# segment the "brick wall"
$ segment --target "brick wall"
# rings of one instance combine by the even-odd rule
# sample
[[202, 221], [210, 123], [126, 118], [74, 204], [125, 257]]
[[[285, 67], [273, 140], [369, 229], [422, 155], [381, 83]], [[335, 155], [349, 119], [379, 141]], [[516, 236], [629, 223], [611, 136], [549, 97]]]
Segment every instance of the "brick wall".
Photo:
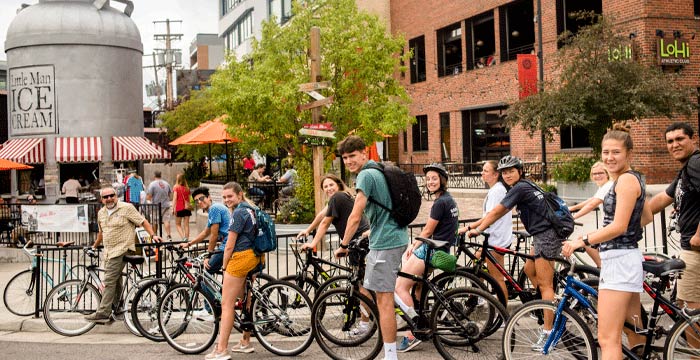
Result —
[[[496, 34], [496, 58], [500, 59], [498, 39], [499, 19], [498, 7], [512, 1], [488, 0], [461, 2], [446, 0], [432, 0], [429, 7], [424, 0], [403, 0], [399, 2], [392, 1], [390, 12], [392, 33], [403, 35], [407, 41], [421, 35], [425, 36], [427, 81], [411, 84], [408, 72], [403, 80], [412, 99], [410, 107], [411, 115], [428, 115], [429, 151], [412, 153], [411, 128], [407, 131], [408, 151], [404, 152], [403, 135], [398, 135], [399, 163], [425, 163], [441, 160], [439, 113], [450, 112], [450, 153], [452, 161], [463, 161], [462, 109], [512, 103], [518, 99], [517, 61], [498, 62], [495, 66], [471, 70], [456, 75], [437, 78], [437, 47], [436, 30], [458, 22], [462, 22], [462, 65], [466, 63], [466, 43], [464, 38], [467, 33], [464, 20], [493, 9]], [[667, 34], [672, 34], [674, 30], [681, 30], [683, 40], [689, 40], [691, 47], [691, 63], [680, 70], [680, 83], [700, 88], [700, 23], [693, 17], [693, 0], [603, 0], [603, 14], [614, 16], [621, 32], [635, 34], [634, 41], [639, 61], [656, 64], [656, 29], [661, 29]], [[680, 164], [674, 162], [667, 153], [663, 139], [663, 129], [673, 121], [687, 121], [697, 128], [698, 117], [694, 115], [687, 118], [665, 119], [643, 119], [633, 125], [632, 132], [635, 144], [634, 167], [646, 174], [648, 183], [662, 183], [670, 181]], [[552, 78], [550, 57], [556, 50], [556, 12], [554, 0], [543, 0], [543, 43], [545, 78]], [[541, 161], [541, 144], [539, 132], [531, 137], [521, 128], [517, 127], [510, 130], [511, 153], [529, 161]], [[559, 140], [556, 136], [554, 141], [547, 143], [548, 158], [561, 151]]]

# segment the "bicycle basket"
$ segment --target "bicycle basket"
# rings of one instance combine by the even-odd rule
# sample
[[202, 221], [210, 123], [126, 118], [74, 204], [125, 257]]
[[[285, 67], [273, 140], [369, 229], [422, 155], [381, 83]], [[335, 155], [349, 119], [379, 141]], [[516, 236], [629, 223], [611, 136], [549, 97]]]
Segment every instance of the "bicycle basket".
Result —
[[430, 263], [432, 267], [448, 272], [452, 272], [455, 271], [457, 259], [455, 256], [449, 253], [442, 250], [437, 250], [433, 252], [431, 258]]

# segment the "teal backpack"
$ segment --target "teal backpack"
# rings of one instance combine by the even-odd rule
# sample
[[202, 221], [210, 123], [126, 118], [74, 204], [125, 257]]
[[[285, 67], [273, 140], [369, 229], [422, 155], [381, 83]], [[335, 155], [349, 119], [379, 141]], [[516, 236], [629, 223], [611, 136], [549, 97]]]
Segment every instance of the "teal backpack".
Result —
[[252, 206], [244, 201], [243, 206], [249, 209], [253, 215], [254, 231], [255, 237], [253, 240], [253, 249], [256, 255], [260, 256], [260, 255], [271, 251], [277, 249], [277, 243], [275, 226], [274, 222], [268, 214], [257, 207]]

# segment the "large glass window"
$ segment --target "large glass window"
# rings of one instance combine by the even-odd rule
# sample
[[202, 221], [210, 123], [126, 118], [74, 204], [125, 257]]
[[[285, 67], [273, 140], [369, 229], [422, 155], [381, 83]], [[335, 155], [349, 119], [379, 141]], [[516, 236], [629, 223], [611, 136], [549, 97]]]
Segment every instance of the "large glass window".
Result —
[[463, 137], [464, 138], [463, 151], [464, 162], [471, 163], [475, 163], [487, 160], [497, 160], [510, 153], [510, 135], [505, 123], [506, 110], [504, 106], [503, 108], [483, 109], [468, 110], [462, 111]]
[[269, 7], [268, 16], [270, 17], [275, 16], [279, 24], [281, 25], [287, 22], [291, 18], [292, 14], [292, 0], [269, 0]]
[[413, 151], [428, 151], [428, 119], [427, 115], [420, 115], [416, 117], [416, 123], [412, 127]]
[[[577, 12], [586, 11], [591, 11], [596, 14], [602, 14], [602, 0], [588, 0], [584, 1], [578, 0], [557, 0], [557, 34], [559, 35], [566, 31], [575, 34], [579, 31], [579, 29], [590, 24], [590, 22], [586, 19], [578, 19], [574, 16]], [[559, 41], [558, 44], [559, 47], [563, 46], [563, 42]]]
[[447, 113], [440, 113], [440, 129], [441, 147], [442, 161], [451, 161], [450, 152], [450, 113], [446, 112]]
[[468, 51], [467, 56], [467, 69], [481, 68], [495, 64], [495, 27], [493, 11], [492, 10], [467, 20], [467, 26], [470, 30], [471, 36], [467, 37], [468, 41], [467, 47]]
[[534, 51], [535, 35], [534, 23], [532, 20], [534, 16], [533, 4], [532, 0], [524, 0], [511, 3], [502, 7], [499, 12], [500, 16], [500, 33], [501, 55], [501, 61], [515, 60], [518, 54], [528, 54]]
[[438, 77], [459, 74], [462, 70], [462, 34], [461, 23], [457, 23], [437, 31]]
[[586, 128], [580, 127], [569, 126], [560, 128], [561, 142], [561, 149], [588, 148], [590, 148], [589, 133]]
[[253, 36], [253, 15], [252, 11], [249, 11], [244, 14], [224, 33], [223, 37], [224, 37], [226, 49], [232, 51], [246, 40]]
[[425, 46], [425, 36], [420, 36], [420, 37], [409, 40], [409, 47], [412, 52], [412, 57], [410, 61], [410, 67], [411, 83], [421, 82], [426, 80], [426, 69]]
[[700, 17], [700, 0], [694, 0], [693, 4], [694, 6], [694, 16], [696, 17]]
[[238, 5], [244, 1], [245, 0], [221, 0], [221, 16], [224, 16]]

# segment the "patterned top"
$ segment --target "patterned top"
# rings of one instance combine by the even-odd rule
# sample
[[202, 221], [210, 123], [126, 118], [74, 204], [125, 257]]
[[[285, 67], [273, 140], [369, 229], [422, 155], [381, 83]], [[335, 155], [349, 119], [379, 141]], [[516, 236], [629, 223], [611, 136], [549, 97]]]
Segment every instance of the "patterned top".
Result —
[[98, 225], [102, 234], [102, 241], [105, 251], [105, 257], [108, 259], [118, 257], [124, 255], [128, 250], [135, 251], [135, 247], [136, 237], [135, 228], [143, 223], [145, 219], [135, 208], [132, 204], [120, 202], [117, 202], [115, 209], [110, 216], [105, 205], [102, 207], [97, 214]]

